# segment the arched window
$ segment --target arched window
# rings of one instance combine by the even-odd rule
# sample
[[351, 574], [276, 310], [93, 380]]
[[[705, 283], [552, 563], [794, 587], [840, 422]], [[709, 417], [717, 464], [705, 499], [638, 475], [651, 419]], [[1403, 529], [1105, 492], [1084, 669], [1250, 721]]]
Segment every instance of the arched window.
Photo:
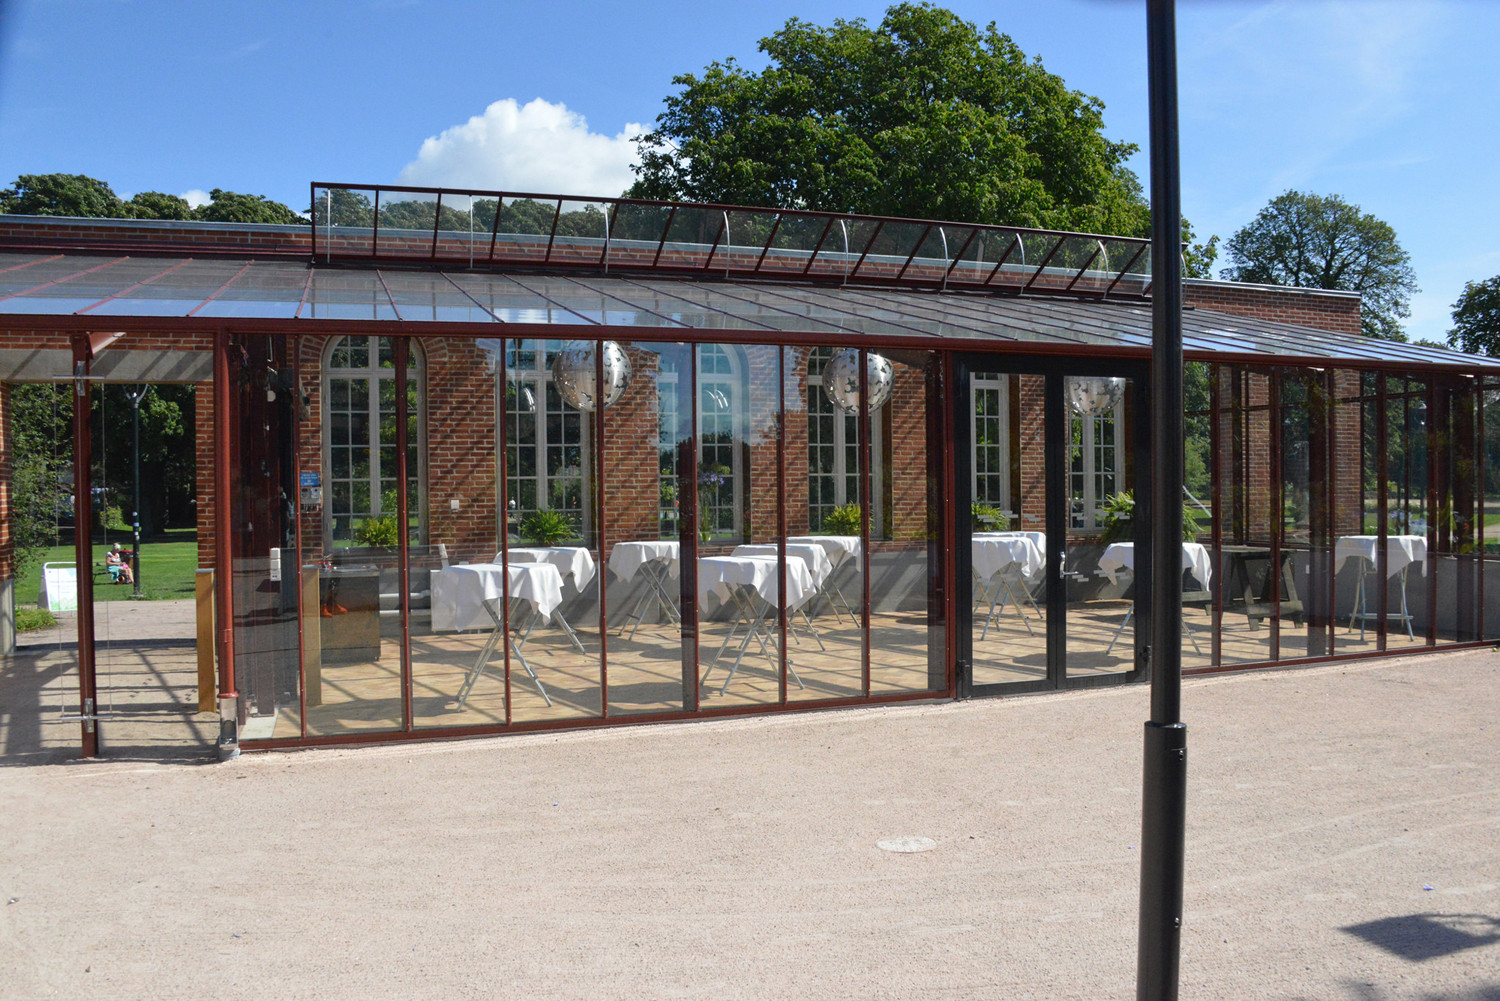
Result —
[[[697, 414], [700, 537], [710, 541], [730, 541], [743, 536], [743, 454], [744, 428], [748, 418], [743, 360], [735, 348], [707, 343], [697, 348], [698, 409]], [[675, 439], [683, 392], [689, 377], [665, 358], [658, 376], [658, 409], [660, 478], [663, 485], [660, 520], [663, 538], [678, 535], [675, 457]]]
[[[836, 349], [818, 346], [809, 353], [806, 395], [808, 429], [809, 525], [814, 532], [820, 528], [825, 517], [837, 507], [859, 503], [859, 440], [857, 415], [845, 414], [833, 406], [823, 389], [823, 371]], [[884, 415], [878, 411], [871, 415], [874, 432], [871, 451], [872, 497], [874, 504], [870, 516], [871, 532], [878, 534], [883, 523], [883, 493], [873, 485], [882, 483], [881, 473]]]
[[590, 415], [566, 404], [552, 382], [552, 363], [565, 342], [558, 340], [512, 340], [507, 342], [505, 400], [507, 422], [506, 461], [508, 492], [514, 522], [544, 507], [566, 515], [585, 533], [589, 530], [590, 509], [586, 501], [590, 479]]
[[[397, 453], [394, 352], [391, 338], [352, 336], [335, 339], [325, 351], [323, 366], [323, 413], [324, 531], [330, 547], [372, 543], [395, 536]], [[420, 545], [425, 537], [425, 512], [424, 369], [419, 346], [412, 344], [408, 369], [408, 540]]]

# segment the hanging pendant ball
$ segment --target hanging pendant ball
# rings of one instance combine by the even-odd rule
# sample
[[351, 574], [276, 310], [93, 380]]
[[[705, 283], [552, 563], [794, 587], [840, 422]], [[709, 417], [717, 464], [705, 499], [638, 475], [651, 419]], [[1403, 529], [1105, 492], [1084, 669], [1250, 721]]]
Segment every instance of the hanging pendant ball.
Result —
[[[823, 369], [823, 387], [828, 400], [839, 410], [847, 414], [857, 414], [859, 410], [859, 350], [854, 348], [845, 348], [836, 352]], [[876, 352], [867, 352], [867, 382], [870, 394], [868, 411], [873, 412], [889, 401], [893, 385], [893, 370], [890, 361]]]
[[1114, 410], [1124, 397], [1126, 381], [1122, 378], [1100, 377], [1075, 377], [1067, 378], [1066, 387], [1067, 403], [1072, 411], [1081, 416], [1099, 416]]
[[[591, 342], [576, 341], [568, 343], [556, 356], [553, 365], [554, 384], [563, 400], [577, 409], [588, 412], [595, 410], [597, 395], [595, 381], [595, 344]], [[612, 405], [622, 396], [628, 386], [632, 372], [628, 357], [616, 341], [604, 341], [601, 346], [603, 352], [604, 406]]]

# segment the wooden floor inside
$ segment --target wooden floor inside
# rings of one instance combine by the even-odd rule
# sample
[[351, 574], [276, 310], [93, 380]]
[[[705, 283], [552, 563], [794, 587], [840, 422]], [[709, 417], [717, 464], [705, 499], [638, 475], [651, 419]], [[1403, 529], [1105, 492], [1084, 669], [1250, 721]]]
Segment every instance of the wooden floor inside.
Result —
[[[487, 642], [489, 632], [435, 633], [414, 622], [412, 641], [412, 714], [416, 729], [506, 724], [506, 661], [498, 643], [462, 703], [457, 697]], [[510, 722], [558, 721], [602, 716], [599, 629], [572, 621], [584, 652], [573, 647], [563, 630], [550, 623], [538, 624], [510, 655]], [[388, 619], [378, 662], [321, 665], [321, 702], [307, 706], [307, 736], [331, 736], [400, 729], [402, 714], [398, 633]], [[678, 626], [646, 622], [635, 628], [611, 628], [607, 640], [609, 717], [683, 710], [682, 639]], [[781, 696], [775, 638], [758, 635], [740, 647], [746, 633], [727, 622], [707, 621], [699, 641], [699, 707], [705, 709], [777, 703]], [[859, 698], [862, 694], [862, 636], [857, 621], [825, 610], [808, 624], [797, 620], [789, 631], [788, 702]], [[974, 630], [974, 683], [1018, 683], [1046, 679], [1046, 628], [1042, 613], [1028, 607], [1024, 617], [1009, 607], [984, 628], [983, 610], [976, 611]], [[872, 615], [870, 684], [872, 694], [936, 691], [944, 686], [929, 679], [929, 628], [923, 612]], [[1119, 675], [1132, 667], [1135, 618], [1122, 629], [1129, 601], [1080, 602], [1067, 610], [1067, 676]], [[1223, 665], [1271, 660], [1270, 624], [1225, 612], [1221, 635]], [[1211, 612], [1191, 607], [1184, 610], [1183, 669], [1211, 666]], [[280, 706], [275, 719], [250, 728], [245, 737], [297, 738], [303, 733], [296, 705]], [[1375, 629], [1350, 629], [1345, 621], [1335, 632], [1335, 654], [1377, 652]], [[1280, 659], [1307, 657], [1307, 628], [1287, 621], [1279, 632]], [[1391, 632], [1387, 650], [1425, 646], [1423, 637]], [[537, 676], [534, 681], [522, 667], [522, 656]]]

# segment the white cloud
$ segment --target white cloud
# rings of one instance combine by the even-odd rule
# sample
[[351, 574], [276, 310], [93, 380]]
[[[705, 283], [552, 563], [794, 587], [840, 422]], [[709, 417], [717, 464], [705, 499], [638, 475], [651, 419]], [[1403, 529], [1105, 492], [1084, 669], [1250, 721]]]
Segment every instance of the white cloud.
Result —
[[637, 151], [632, 139], [648, 130], [645, 126], [631, 122], [613, 137], [590, 131], [585, 118], [565, 106], [536, 98], [523, 106], [510, 98], [491, 103], [483, 113], [424, 141], [415, 159], [401, 169], [399, 181], [412, 184], [530, 192], [617, 196], [635, 180], [630, 168]]
[[180, 197], [186, 200], [191, 208], [195, 208], [208, 204], [211, 200], [210, 195], [206, 192], [200, 189], [191, 189], [191, 190], [181, 193]]

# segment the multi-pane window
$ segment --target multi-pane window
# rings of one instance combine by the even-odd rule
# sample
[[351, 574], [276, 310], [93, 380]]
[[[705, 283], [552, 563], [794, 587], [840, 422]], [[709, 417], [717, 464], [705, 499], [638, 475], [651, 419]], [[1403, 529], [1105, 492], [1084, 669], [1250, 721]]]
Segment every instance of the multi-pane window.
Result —
[[1099, 416], [1073, 416], [1070, 420], [1069, 483], [1070, 527], [1083, 529], [1094, 528], [1102, 523], [1101, 505], [1119, 490], [1119, 432], [1123, 404]]
[[512, 340], [507, 342], [505, 398], [506, 424], [506, 468], [511, 514], [517, 522], [534, 511], [548, 509], [568, 516], [582, 533], [588, 530], [587, 488], [588, 484], [588, 414], [565, 404], [552, 381], [552, 363], [565, 342], [558, 340]]
[[[859, 502], [858, 416], [844, 413], [833, 406], [823, 389], [823, 371], [833, 354], [833, 348], [821, 347], [813, 349], [808, 358], [807, 400], [809, 495], [809, 526], [816, 530], [836, 507]], [[872, 524], [879, 524], [878, 518], [872, 518]]]
[[[343, 337], [331, 344], [324, 361], [324, 468], [326, 475], [325, 526], [331, 545], [391, 545], [397, 537], [397, 441], [394, 354], [391, 338]], [[408, 370], [408, 539], [420, 542], [422, 519], [421, 365], [417, 346], [411, 347]]]
[[1010, 433], [1008, 376], [976, 373], [971, 380], [971, 430], [973, 446], [972, 479], [973, 502], [998, 509], [1009, 517], [1015, 515], [1010, 509]]
[[[745, 393], [738, 363], [731, 350], [717, 344], [697, 347], [698, 371], [698, 529], [701, 540], [725, 541], [742, 535], [740, 487], [743, 475], [740, 445], [743, 439]], [[658, 377], [658, 434], [660, 501], [660, 529], [663, 539], [678, 535], [679, 499], [677, 493], [676, 449], [683, 387], [687, 384], [688, 374], [664, 357]]]

